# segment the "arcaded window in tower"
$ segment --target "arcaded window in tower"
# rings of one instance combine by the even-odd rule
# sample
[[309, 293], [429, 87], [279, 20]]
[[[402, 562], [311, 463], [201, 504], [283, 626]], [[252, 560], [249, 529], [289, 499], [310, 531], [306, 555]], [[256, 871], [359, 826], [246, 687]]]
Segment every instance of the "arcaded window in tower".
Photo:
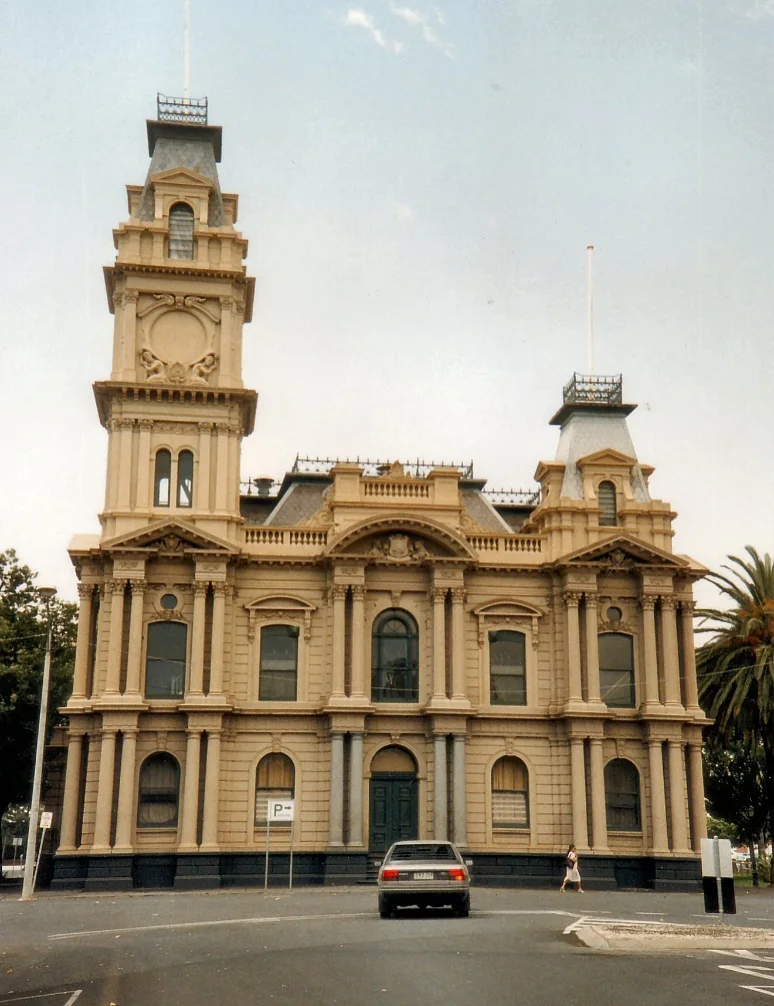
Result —
[[273, 752], [263, 757], [257, 766], [256, 780], [255, 825], [266, 825], [268, 800], [288, 800], [294, 798], [295, 782], [295, 770], [292, 760], [286, 755], [279, 752]]
[[194, 458], [191, 451], [185, 450], [178, 455], [177, 470], [177, 506], [189, 508], [193, 506], [193, 486]]
[[600, 509], [599, 526], [617, 526], [616, 489], [614, 483], [610, 481], [604, 481], [599, 484], [598, 491], [598, 498]]
[[155, 753], [146, 758], [142, 765], [139, 777], [137, 827], [157, 828], [176, 827], [178, 820], [180, 769], [177, 761], [170, 753]]
[[165, 621], [148, 624], [147, 640], [145, 695], [147, 699], [178, 699], [184, 696], [187, 650], [187, 624], [176, 621]]
[[171, 455], [169, 450], [163, 449], [157, 452], [155, 460], [154, 489], [154, 506], [170, 506]]
[[415, 620], [408, 612], [397, 609], [389, 609], [381, 614], [374, 624], [372, 640], [372, 700], [376, 702], [418, 702], [418, 633]]
[[177, 203], [171, 207], [169, 215], [169, 258], [178, 259], [194, 259], [194, 214], [191, 207], [183, 203]]

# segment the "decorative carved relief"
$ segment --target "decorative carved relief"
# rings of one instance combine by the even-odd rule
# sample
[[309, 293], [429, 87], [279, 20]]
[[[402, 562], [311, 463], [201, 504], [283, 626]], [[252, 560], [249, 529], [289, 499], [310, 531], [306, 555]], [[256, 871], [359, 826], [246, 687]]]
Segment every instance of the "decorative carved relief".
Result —
[[157, 745], [157, 749], [160, 751], [165, 751], [167, 748], [168, 735], [167, 731], [156, 731]]
[[276, 753], [280, 753], [282, 750], [282, 741], [280, 735], [274, 734], [271, 739], [272, 752]]
[[163, 421], [165, 422], [156, 422], [155, 427], [156, 431], [159, 432], [181, 435], [197, 435], [199, 427], [197, 423], [186, 422]]
[[569, 590], [562, 593], [562, 600], [566, 608], [573, 607], [578, 607], [583, 596], [582, 592]]
[[375, 540], [371, 547], [369, 554], [374, 557], [383, 558], [398, 562], [420, 562], [427, 558], [429, 554], [422, 541], [404, 534], [393, 534]]
[[146, 372], [146, 379], [149, 383], [156, 382], [162, 382], [166, 380], [166, 366], [164, 362], [153, 354], [150, 349], [146, 348], [141, 351], [140, 356], [142, 365]]

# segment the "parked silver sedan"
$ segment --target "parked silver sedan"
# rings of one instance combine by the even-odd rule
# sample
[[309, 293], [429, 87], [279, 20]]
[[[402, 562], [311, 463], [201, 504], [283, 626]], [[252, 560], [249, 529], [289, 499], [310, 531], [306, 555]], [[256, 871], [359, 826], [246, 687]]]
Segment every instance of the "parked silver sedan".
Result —
[[454, 843], [443, 841], [397, 841], [389, 849], [380, 867], [378, 878], [378, 899], [379, 913], [382, 918], [388, 918], [397, 907], [415, 905], [421, 910], [431, 906], [451, 906], [460, 917], [468, 917], [470, 909], [470, 877], [467, 865]]

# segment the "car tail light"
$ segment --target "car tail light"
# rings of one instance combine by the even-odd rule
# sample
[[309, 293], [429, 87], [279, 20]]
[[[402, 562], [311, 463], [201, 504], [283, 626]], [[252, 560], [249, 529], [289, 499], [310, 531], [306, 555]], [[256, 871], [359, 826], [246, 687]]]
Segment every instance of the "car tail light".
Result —
[[391, 881], [398, 880], [399, 876], [399, 870], [395, 868], [387, 868], [382, 871], [381, 879], [385, 881]]
[[465, 881], [465, 871], [463, 868], [455, 867], [448, 870], [449, 879], [459, 881]]

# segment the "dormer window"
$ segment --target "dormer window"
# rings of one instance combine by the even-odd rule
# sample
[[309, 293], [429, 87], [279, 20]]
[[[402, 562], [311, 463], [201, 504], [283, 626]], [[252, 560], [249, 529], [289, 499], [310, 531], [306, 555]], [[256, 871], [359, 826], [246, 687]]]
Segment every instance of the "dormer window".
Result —
[[169, 258], [176, 259], [194, 259], [194, 212], [188, 204], [178, 203], [171, 207], [169, 215]]
[[599, 522], [599, 526], [617, 526], [616, 489], [614, 483], [610, 481], [602, 481], [598, 487], [598, 500], [600, 509]]

